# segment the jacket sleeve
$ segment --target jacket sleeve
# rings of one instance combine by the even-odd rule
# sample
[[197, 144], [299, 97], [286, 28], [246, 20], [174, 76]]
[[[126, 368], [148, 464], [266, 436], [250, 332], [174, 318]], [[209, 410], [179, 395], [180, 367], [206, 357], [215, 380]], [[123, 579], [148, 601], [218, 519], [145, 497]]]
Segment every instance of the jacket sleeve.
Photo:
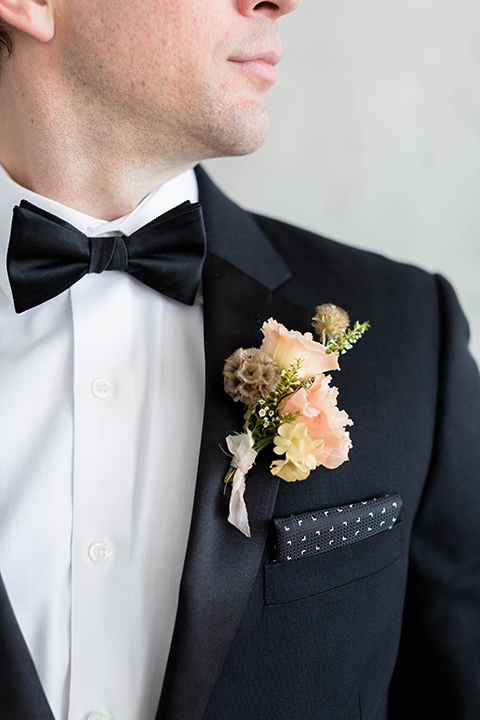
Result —
[[[409, 557], [409, 568], [404, 617], [399, 655], [389, 697], [389, 720], [426, 720], [478, 720], [480, 716], [480, 380], [477, 368], [468, 351], [468, 327], [451, 286], [441, 277], [437, 277], [442, 335], [440, 343], [438, 403], [436, 417], [436, 434], [429, 473], [413, 527]], [[425, 327], [425, 338], [430, 335]]]

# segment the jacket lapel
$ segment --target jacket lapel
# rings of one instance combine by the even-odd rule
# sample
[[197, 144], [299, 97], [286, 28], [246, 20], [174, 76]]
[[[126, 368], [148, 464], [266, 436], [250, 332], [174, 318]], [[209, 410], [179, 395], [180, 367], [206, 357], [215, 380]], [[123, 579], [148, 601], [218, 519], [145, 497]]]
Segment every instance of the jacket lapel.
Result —
[[[260, 565], [275, 502], [279, 480], [268, 473], [268, 453], [260, 455], [248, 476], [246, 498], [252, 537], [247, 539], [227, 521], [230, 490], [224, 493], [222, 479], [229, 465], [224, 449], [226, 435], [242, 430], [244, 406], [232, 401], [223, 390], [222, 370], [226, 358], [239, 347], [259, 346], [261, 339], [260, 324], [271, 315], [291, 328], [307, 322], [307, 313], [276, 298], [274, 289], [290, 277], [290, 272], [251, 217], [234, 206], [200, 174], [199, 181], [209, 246], [203, 282], [206, 362], [206, 400], [203, 433], [192, 522], [180, 594], [176, 625], [157, 720], [197, 720], [203, 716], [208, 700], [228, 653]], [[227, 262], [230, 247], [234, 262]]]
[[0, 718], [12, 718], [19, 720], [54, 720], [30, 655], [17, 623], [8, 597], [3, 582], [0, 577]]

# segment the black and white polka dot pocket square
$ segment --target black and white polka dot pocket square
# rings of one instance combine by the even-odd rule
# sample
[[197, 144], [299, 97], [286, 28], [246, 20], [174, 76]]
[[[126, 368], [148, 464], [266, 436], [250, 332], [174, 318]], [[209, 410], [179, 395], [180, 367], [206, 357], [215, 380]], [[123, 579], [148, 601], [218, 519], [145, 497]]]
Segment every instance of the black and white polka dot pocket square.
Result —
[[398, 493], [342, 506], [328, 508], [283, 518], [274, 519], [276, 555], [275, 560], [279, 562], [297, 560], [327, 552], [355, 543], [382, 532], [392, 530], [398, 518], [402, 505], [401, 497]]

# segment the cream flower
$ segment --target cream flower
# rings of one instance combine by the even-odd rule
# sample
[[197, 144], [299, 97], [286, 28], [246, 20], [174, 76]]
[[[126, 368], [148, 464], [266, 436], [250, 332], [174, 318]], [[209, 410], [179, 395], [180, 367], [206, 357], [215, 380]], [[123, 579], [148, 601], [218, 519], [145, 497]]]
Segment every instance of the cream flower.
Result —
[[297, 331], [290, 331], [271, 317], [262, 327], [262, 331], [265, 336], [260, 349], [271, 357], [282, 370], [286, 370], [299, 359], [301, 363], [297, 378], [302, 381], [327, 371], [339, 369], [337, 356], [333, 353], [327, 354], [324, 346], [313, 340], [313, 336], [310, 332], [303, 334]]
[[300, 481], [306, 479], [309, 475], [311, 471], [310, 469], [286, 458], [285, 459], [273, 461], [270, 466], [270, 472], [288, 482]]
[[316, 459], [313, 453], [315, 449], [320, 448], [323, 443], [321, 439], [312, 440], [308, 434], [307, 425], [303, 423], [284, 423], [278, 429], [278, 434], [274, 439], [274, 452], [279, 455], [285, 454], [285, 459], [272, 462], [270, 469], [272, 473], [289, 482], [305, 479], [317, 465]]
[[306, 427], [309, 436], [313, 439], [322, 439], [323, 443], [315, 447], [313, 451], [317, 465], [322, 465], [329, 469], [334, 469], [347, 460], [349, 450], [352, 446], [348, 432], [344, 427], [354, 424], [346, 412], [338, 409], [337, 404], [338, 389], [330, 386], [331, 376], [319, 375], [310, 388], [301, 388], [287, 398], [281, 407], [281, 413], [290, 413], [301, 412], [300, 417], [292, 423], [298, 423]]

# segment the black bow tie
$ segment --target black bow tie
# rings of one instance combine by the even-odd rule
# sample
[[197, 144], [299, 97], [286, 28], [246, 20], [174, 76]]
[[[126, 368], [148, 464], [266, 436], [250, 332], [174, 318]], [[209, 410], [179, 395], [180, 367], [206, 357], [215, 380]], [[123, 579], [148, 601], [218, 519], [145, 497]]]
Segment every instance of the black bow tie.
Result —
[[192, 204], [188, 201], [152, 221], [129, 236], [90, 238], [68, 223], [22, 199], [20, 206], [14, 207], [10, 241], [7, 257], [7, 266], [16, 312], [21, 313], [62, 293], [88, 273], [99, 273], [105, 270], [123, 270], [153, 289], [188, 305], [193, 304], [200, 280], [206, 249], [206, 238], [201, 207], [199, 203]]

